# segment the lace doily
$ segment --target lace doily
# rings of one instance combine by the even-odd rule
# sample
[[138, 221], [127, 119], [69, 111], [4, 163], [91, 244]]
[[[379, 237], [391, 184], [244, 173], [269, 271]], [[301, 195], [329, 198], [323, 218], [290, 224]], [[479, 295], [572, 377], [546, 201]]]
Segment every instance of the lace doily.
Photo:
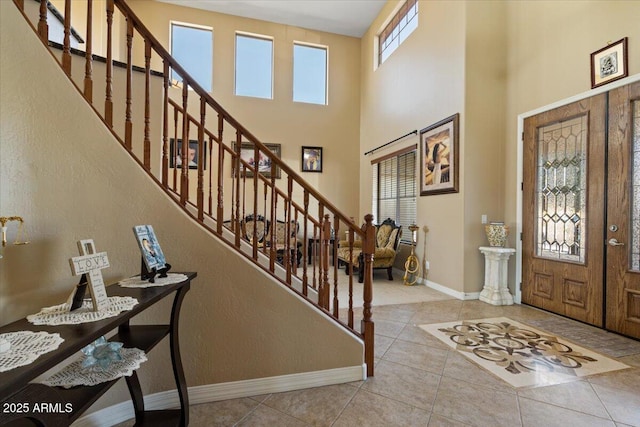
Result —
[[46, 332], [20, 331], [0, 334], [0, 337], [10, 342], [11, 346], [10, 350], [4, 353], [0, 353], [0, 372], [8, 371], [17, 367], [27, 365], [31, 363], [41, 355], [57, 349], [64, 340], [58, 333], [51, 334]]
[[114, 380], [123, 376], [131, 376], [134, 371], [139, 368], [141, 364], [147, 360], [146, 355], [144, 351], [136, 348], [121, 348], [122, 360], [113, 362], [105, 371], [98, 366], [94, 366], [90, 368], [82, 368], [82, 358], [68, 365], [58, 372], [42, 382], [44, 384], [50, 386], [57, 386], [65, 388], [70, 388], [76, 386], [91, 386]]
[[128, 297], [113, 296], [108, 298], [108, 305], [107, 309], [96, 312], [92, 310], [93, 306], [90, 299], [84, 300], [82, 307], [69, 313], [69, 304], [66, 303], [50, 307], [43, 308], [39, 313], [27, 316], [27, 320], [34, 325], [49, 325], [78, 324], [92, 322], [115, 316], [121, 312], [131, 310], [138, 302], [136, 298]]
[[143, 288], [159, 286], [164, 286], [181, 282], [188, 279], [187, 275], [182, 274], [172, 273], [168, 273], [166, 278], [155, 277], [155, 282], [151, 283], [147, 280], [141, 280], [139, 275], [129, 278], [123, 280], [118, 283], [120, 286], [130, 288]]

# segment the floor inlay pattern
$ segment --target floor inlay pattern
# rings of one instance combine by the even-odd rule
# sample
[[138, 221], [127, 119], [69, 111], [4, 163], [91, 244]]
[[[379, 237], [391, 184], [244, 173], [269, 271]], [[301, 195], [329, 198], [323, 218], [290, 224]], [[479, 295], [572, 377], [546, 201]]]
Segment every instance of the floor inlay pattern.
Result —
[[420, 325], [420, 327], [482, 367], [488, 370], [515, 387], [537, 386], [557, 384], [575, 380], [581, 377], [628, 368], [627, 365], [572, 343], [559, 337], [505, 317], [496, 318], [468, 320], [434, 324]]

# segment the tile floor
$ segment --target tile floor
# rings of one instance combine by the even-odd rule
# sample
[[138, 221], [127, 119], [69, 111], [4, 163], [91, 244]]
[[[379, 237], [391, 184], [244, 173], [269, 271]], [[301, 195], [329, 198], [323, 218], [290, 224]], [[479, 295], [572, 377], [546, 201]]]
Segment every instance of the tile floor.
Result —
[[[640, 427], [640, 342], [626, 338], [526, 306], [519, 305], [495, 307], [479, 301], [444, 300], [441, 296], [425, 302], [375, 306], [373, 310], [376, 330], [376, 361], [375, 376], [364, 381], [190, 406], [191, 426], [377, 426], [385, 427], [396, 426], [541, 426], [546, 427], [631, 426]], [[579, 378], [571, 382], [549, 386], [515, 388], [472, 362], [419, 327], [422, 324], [502, 316], [538, 327], [627, 364], [629, 369]]]

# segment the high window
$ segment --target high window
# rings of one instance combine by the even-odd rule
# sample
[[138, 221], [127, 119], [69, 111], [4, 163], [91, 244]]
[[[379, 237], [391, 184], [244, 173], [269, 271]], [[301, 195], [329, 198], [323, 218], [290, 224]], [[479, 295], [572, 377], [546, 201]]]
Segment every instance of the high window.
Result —
[[400, 241], [410, 244], [412, 237], [408, 226], [416, 223], [417, 212], [416, 205], [416, 146], [412, 146], [400, 151], [373, 161], [373, 174], [372, 178], [373, 186], [373, 201], [372, 210], [375, 222], [379, 224], [387, 218], [391, 218], [404, 227]]
[[418, 26], [418, 4], [417, 0], [407, 0], [400, 8], [389, 22], [380, 33], [378, 37], [378, 65], [382, 64], [397, 48]]
[[237, 33], [236, 40], [235, 94], [239, 96], [246, 96], [269, 99], [273, 99], [273, 40], [268, 37]]
[[300, 102], [327, 105], [327, 48], [323, 47], [294, 43], [293, 62], [293, 101]]
[[[171, 54], [177, 61], [196, 81], [202, 88], [208, 92], [212, 92], [213, 54], [213, 33], [212, 28], [172, 22], [171, 25]], [[171, 75], [171, 79], [180, 83], [184, 79], [172, 70]]]

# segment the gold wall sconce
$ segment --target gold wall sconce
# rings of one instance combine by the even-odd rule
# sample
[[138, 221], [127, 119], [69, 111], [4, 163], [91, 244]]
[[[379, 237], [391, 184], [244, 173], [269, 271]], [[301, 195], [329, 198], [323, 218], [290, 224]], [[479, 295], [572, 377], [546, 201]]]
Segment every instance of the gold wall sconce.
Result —
[[5, 247], [7, 243], [6, 237], [8, 228], [7, 223], [12, 222], [19, 222], [18, 229], [15, 241], [12, 243], [15, 245], [24, 245], [30, 243], [26, 238], [26, 234], [24, 230], [24, 221], [22, 217], [18, 216], [10, 216], [8, 217], [0, 216], [0, 221], [2, 240], [2, 247]]

